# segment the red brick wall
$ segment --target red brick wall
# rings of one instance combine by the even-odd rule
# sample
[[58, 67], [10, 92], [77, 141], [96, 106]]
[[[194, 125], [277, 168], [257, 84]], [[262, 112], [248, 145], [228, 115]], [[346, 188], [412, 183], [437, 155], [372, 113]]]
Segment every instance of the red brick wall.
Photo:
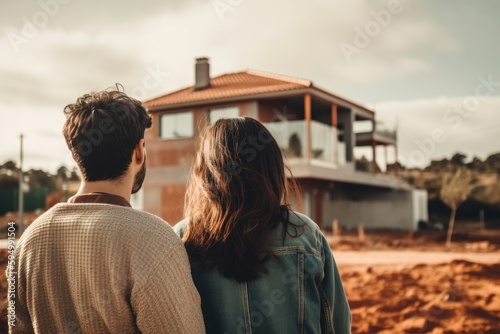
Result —
[[172, 226], [173, 226], [182, 219], [183, 219], [184, 197], [186, 191], [186, 187], [185, 183], [180, 185], [164, 185], [162, 188], [162, 203], [161, 214], [162, 218], [168, 222]]

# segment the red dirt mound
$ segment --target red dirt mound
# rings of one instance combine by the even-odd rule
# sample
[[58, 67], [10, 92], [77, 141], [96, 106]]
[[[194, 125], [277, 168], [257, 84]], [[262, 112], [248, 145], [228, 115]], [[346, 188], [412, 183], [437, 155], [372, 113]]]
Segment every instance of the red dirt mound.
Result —
[[353, 315], [353, 333], [500, 333], [500, 264], [487, 265], [457, 260], [449, 263], [434, 265], [418, 265], [398, 271], [367, 268], [364, 272], [344, 270], [342, 277]]

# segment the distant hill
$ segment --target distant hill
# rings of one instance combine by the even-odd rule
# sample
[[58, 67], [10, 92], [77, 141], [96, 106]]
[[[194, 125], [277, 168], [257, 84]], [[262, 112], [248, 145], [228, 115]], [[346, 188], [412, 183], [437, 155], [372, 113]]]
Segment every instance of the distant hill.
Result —
[[450, 209], [440, 200], [440, 191], [442, 184], [443, 178], [446, 174], [453, 173], [458, 167], [464, 167], [469, 169], [473, 172], [475, 187], [468, 199], [459, 209], [457, 213], [457, 219], [466, 222], [479, 222], [483, 214], [486, 227], [500, 228], [500, 153], [493, 154], [483, 161], [475, 156], [470, 162], [466, 162], [467, 156], [461, 153], [457, 153], [449, 159], [437, 160], [433, 161], [426, 167], [422, 169], [417, 168], [407, 169], [401, 166], [401, 175], [407, 182], [420, 189], [424, 189], [428, 191], [429, 199], [429, 219], [446, 223], [449, 216]]

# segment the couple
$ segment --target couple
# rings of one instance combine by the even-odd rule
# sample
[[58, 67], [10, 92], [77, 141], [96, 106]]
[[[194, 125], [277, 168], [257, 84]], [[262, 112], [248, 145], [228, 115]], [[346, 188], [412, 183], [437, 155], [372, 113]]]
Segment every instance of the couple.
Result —
[[[146, 153], [144, 134], [153, 122], [140, 102], [117, 90], [88, 93], [64, 109], [67, 119], [62, 132], [82, 175], [81, 187], [75, 196], [49, 210], [32, 223], [16, 246], [16, 272], [9, 275], [16, 280], [15, 318], [9, 321], [11, 333], [202, 333], [232, 334], [245, 333], [350, 333], [351, 316], [338, 270], [327, 242], [316, 224], [308, 217], [290, 210], [289, 196], [293, 189], [286, 177], [282, 154], [275, 140], [262, 124], [250, 118], [222, 119], [206, 129], [201, 138], [186, 198], [185, 219], [172, 228], [158, 217], [129, 207], [130, 194], [139, 190], [145, 177]], [[243, 150], [256, 138], [262, 141], [258, 151], [251, 155], [242, 155]]]

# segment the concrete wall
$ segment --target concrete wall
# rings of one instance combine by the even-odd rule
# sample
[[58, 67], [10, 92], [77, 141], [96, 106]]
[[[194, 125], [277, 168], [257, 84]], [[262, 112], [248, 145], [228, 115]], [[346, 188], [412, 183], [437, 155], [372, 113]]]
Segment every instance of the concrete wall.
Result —
[[323, 210], [324, 224], [326, 228], [330, 228], [333, 220], [338, 219], [340, 225], [350, 228], [354, 228], [361, 224], [367, 228], [389, 228], [410, 230], [418, 228], [418, 222], [420, 219], [427, 220], [427, 192], [419, 190], [394, 190], [392, 191], [379, 191], [378, 194], [372, 193], [365, 198], [357, 200], [351, 200], [345, 197], [331, 200], [330, 196], [325, 196], [323, 200]]
[[415, 224], [415, 228], [418, 228], [418, 220], [428, 221], [428, 194], [426, 190], [420, 190], [414, 189], [412, 193], [414, 213], [413, 220]]

